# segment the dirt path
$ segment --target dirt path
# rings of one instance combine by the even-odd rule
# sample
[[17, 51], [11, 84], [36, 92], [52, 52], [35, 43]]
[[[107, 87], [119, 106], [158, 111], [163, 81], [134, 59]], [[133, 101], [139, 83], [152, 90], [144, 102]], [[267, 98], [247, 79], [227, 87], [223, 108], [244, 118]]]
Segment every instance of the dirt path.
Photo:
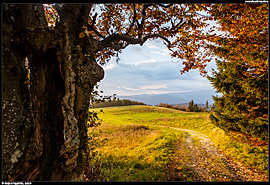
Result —
[[268, 181], [268, 177], [265, 175], [259, 174], [245, 167], [238, 162], [233, 161], [226, 156], [219, 150], [215, 147], [213, 142], [207, 136], [196, 131], [189, 130], [180, 128], [168, 127], [169, 128], [183, 131], [189, 134], [188, 135], [185, 142], [177, 142], [173, 161], [170, 165], [171, 170], [172, 178], [171, 180], [194, 181]]

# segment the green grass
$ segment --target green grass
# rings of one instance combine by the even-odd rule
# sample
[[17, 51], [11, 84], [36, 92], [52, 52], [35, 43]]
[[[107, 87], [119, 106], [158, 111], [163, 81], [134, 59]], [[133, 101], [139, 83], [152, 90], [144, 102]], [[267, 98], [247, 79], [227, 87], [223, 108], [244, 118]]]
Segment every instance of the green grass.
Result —
[[99, 147], [97, 147], [98, 155], [94, 158], [96, 165], [98, 162], [100, 170], [98, 180], [99, 181], [162, 181], [167, 180], [166, 172], [168, 163], [170, 162], [170, 158], [174, 147], [174, 142], [179, 139], [185, 138], [186, 133], [166, 128], [159, 128], [154, 126], [132, 125], [112, 125], [104, 123], [94, 131], [99, 138], [104, 143]]
[[[119, 181], [162, 181], [169, 178], [163, 175], [167, 170], [167, 164], [171, 161], [170, 156], [173, 151], [175, 141], [185, 141], [186, 133], [164, 127], [157, 127], [160, 125], [181, 128], [198, 131], [210, 137], [217, 147], [221, 149], [228, 156], [241, 162], [246, 165], [263, 173], [268, 173], [268, 146], [254, 146], [249, 143], [234, 140], [223, 131], [211, 123], [208, 118], [208, 113], [193, 113], [158, 107], [142, 106], [127, 106], [125, 107], [117, 107], [103, 108], [105, 113], [99, 113], [99, 116], [103, 121], [102, 125], [93, 131], [96, 135], [99, 141], [105, 141], [97, 149], [99, 153], [95, 160], [99, 162], [101, 171], [100, 176], [98, 180]], [[97, 113], [101, 109], [95, 109]]]

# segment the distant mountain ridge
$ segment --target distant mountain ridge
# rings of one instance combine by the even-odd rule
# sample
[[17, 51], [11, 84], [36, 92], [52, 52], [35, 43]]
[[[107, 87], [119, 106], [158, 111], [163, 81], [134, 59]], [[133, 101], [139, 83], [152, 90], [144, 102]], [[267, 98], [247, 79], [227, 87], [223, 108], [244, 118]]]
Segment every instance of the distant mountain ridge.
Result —
[[205, 104], [208, 99], [209, 106], [210, 105], [214, 103], [214, 102], [212, 98], [213, 95], [217, 95], [214, 90], [201, 90], [199, 91], [184, 92], [178, 93], [158, 94], [148, 95], [150, 94], [145, 94], [129, 96], [117, 96], [117, 98], [122, 99], [128, 99], [134, 101], [144, 102], [145, 104], [152, 105], [158, 105], [159, 103], [176, 104], [183, 104], [187, 103], [192, 100], [197, 104]]

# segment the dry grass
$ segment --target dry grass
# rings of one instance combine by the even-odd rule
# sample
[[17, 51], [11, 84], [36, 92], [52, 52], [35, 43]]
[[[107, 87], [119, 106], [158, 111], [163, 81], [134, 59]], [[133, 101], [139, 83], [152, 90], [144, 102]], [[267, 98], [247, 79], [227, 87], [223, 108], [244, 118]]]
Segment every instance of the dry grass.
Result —
[[186, 133], [165, 128], [156, 128], [151, 126], [137, 125], [117, 125], [103, 124], [101, 127], [97, 128], [93, 131], [101, 143], [99, 147], [96, 148], [99, 154], [95, 159], [94, 165], [99, 167], [99, 177], [93, 180], [100, 181], [164, 181], [168, 180], [167, 165], [170, 160], [170, 155], [173, 153], [174, 147], [173, 143], [183, 137]]

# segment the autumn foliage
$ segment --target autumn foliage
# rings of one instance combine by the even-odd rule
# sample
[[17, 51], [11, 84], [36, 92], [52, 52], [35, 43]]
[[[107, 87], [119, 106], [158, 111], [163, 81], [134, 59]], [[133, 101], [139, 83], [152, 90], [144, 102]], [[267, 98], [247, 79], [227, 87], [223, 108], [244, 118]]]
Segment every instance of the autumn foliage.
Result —
[[[102, 64], [108, 63], [112, 56], [118, 57], [122, 50], [130, 45], [137, 44], [143, 45], [146, 40], [153, 39], [161, 39], [171, 52], [170, 55], [182, 62], [184, 66], [180, 73], [189, 71], [191, 69], [199, 69], [202, 74], [206, 74], [205, 68], [207, 64], [216, 55], [212, 51], [220, 49], [216, 46], [226, 43], [222, 50], [229, 49], [229, 53], [224, 53], [220, 56], [236, 60], [242, 60], [249, 61], [250, 68], [256, 68], [255, 74], [263, 74], [267, 69], [267, 60], [268, 34], [267, 30], [268, 18], [267, 14], [268, 10], [267, 4], [258, 5], [256, 4], [197, 4], [97, 4], [92, 6], [88, 19], [88, 24], [82, 26], [81, 31], [78, 36], [80, 38], [88, 37], [100, 41], [103, 46], [99, 48], [95, 58]], [[44, 5], [45, 14], [47, 19], [48, 25], [52, 28], [56, 25], [60, 18], [56, 10], [60, 5]], [[259, 55], [265, 59], [257, 61], [255, 55]], [[212, 24], [214, 21], [219, 21], [219, 26]]]
[[[221, 36], [216, 34], [209, 36], [208, 40], [215, 44], [209, 45], [209, 48], [217, 54], [224, 59], [234, 61], [242, 62], [242, 64], [249, 68], [249, 71], [245, 74], [249, 76], [259, 75], [263, 75], [267, 74], [268, 68], [268, 4], [226, 4], [218, 5], [213, 5], [213, 9], [212, 14], [219, 23], [221, 27], [220, 26], [220, 30], [225, 32], [228, 34]], [[218, 46], [222, 45], [222, 47]]]
[[[82, 26], [81, 31], [77, 36], [82, 39], [89, 38], [98, 41], [100, 43], [96, 53], [96, 59], [101, 64], [108, 63], [112, 56], [118, 57], [122, 50], [131, 45], [137, 44], [142, 45], [148, 40], [155, 39], [162, 39], [164, 43], [171, 52], [171, 57], [178, 59], [185, 67], [181, 69], [181, 73], [198, 68], [202, 74], [206, 73], [205, 68], [207, 64], [211, 59], [213, 57], [210, 52], [201, 52], [203, 48], [207, 50], [206, 46], [207, 40], [206, 34], [203, 28], [204, 28], [210, 25], [207, 21], [213, 20], [212, 16], [206, 15], [211, 5], [193, 4], [97, 4], [92, 6], [88, 19], [88, 24]], [[47, 18], [48, 24], [52, 29], [60, 19], [56, 10], [60, 7], [57, 3], [56, 5], [44, 5], [45, 14]]]
[[232, 5], [228, 4], [226, 5], [213, 5], [214, 10], [213, 14], [220, 25], [220, 29], [227, 32], [227, 36], [215, 36], [209, 37], [210, 44], [208, 46], [213, 53], [220, 58], [216, 62], [218, 71], [213, 71], [213, 76], [208, 76], [208, 78], [218, 92], [224, 94], [220, 97], [214, 97], [217, 108], [216, 112], [211, 117], [212, 121], [221, 128], [227, 131], [239, 132], [249, 136], [266, 140], [268, 139], [268, 133], [267, 129], [268, 125], [268, 6], [265, 4], [234, 4]]

